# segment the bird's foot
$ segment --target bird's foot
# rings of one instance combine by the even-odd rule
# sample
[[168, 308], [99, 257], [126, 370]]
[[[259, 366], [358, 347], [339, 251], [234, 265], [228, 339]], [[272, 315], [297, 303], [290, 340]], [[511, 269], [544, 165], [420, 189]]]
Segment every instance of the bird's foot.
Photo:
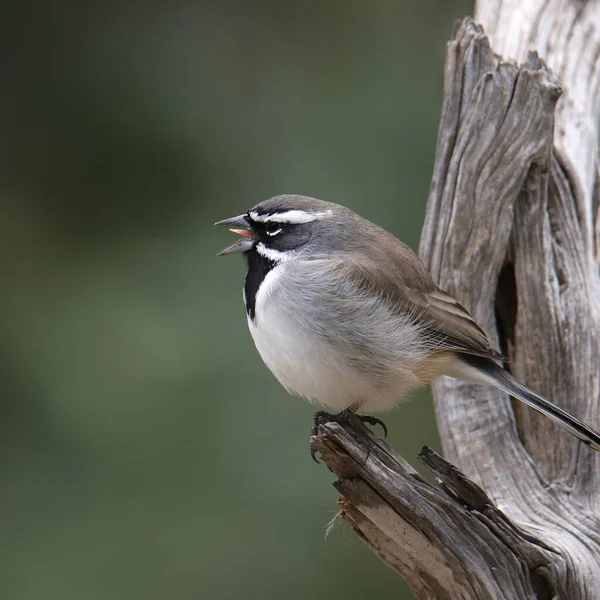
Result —
[[383, 430], [384, 434], [384, 438], [387, 438], [388, 433], [387, 428], [384, 422], [380, 419], [376, 417], [369, 415], [356, 415], [362, 422], [373, 426], [378, 424]]
[[[332, 414], [325, 411], [317, 411], [313, 417], [313, 425], [311, 431], [311, 436], [313, 437], [317, 435], [319, 425], [329, 422], [335, 422], [341, 424], [348, 422], [351, 415], [357, 418], [363, 423], [371, 425], [380, 425], [384, 432], [384, 437], [387, 437], [388, 432], [385, 423], [378, 418], [373, 416], [356, 414], [354, 410], [350, 409], [346, 409], [336, 414]], [[316, 457], [316, 449], [311, 443], [311, 456], [314, 461], [319, 463], [319, 461]]]

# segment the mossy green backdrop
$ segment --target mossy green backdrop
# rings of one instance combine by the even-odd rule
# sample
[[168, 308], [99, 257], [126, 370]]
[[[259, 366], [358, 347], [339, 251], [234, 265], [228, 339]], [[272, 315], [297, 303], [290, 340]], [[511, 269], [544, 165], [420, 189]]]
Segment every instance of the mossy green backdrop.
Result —
[[[248, 334], [241, 296], [244, 268], [241, 257], [216, 258], [216, 253], [234, 238], [211, 225], [277, 193], [295, 192], [343, 203], [417, 247], [431, 175], [442, 95], [444, 51], [454, 20], [472, 12], [471, 3], [460, 0], [294, 2], [257, 1], [39, 2], [11, 2], [3, 17], [2, 168], [0, 214], [0, 399], [0, 597], [6, 600], [240, 600], [244, 599], [327, 600], [398, 600], [412, 598], [407, 586], [342, 524], [324, 536], [337, 507], [332, 473], [311, 461], [308, 444], [313, 406], [287, 395], [263, 365]], [[430, 395], [425, 392], [386, 417], [390, 442], [411, 461], [424, 443], [439, 448]]]

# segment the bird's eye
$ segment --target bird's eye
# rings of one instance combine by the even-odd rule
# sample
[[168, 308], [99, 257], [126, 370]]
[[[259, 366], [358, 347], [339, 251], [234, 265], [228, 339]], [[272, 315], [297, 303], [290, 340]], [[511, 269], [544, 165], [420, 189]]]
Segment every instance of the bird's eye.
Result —
[[282, 231], [282, 229], [280, 225], [275, 223], [268, 223], [266, 224], [265, 225], [265, 230], [266, 234], [270, 236], [274, 236], [278, 234]]

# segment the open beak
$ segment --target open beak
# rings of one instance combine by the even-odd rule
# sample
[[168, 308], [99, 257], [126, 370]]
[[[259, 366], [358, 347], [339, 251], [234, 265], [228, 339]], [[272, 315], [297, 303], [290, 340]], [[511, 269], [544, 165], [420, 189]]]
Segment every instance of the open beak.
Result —
[[238, 216], [223, 220], [215, 223], [215, 225], [221, 225], [228, 226], [232, 232], [242, 236], [240, 239], [217, 254], [219, 256], [236, 253], [242, 253], [251, 250], [254, 243], [254, 238], [245, 215], [240, 215]]

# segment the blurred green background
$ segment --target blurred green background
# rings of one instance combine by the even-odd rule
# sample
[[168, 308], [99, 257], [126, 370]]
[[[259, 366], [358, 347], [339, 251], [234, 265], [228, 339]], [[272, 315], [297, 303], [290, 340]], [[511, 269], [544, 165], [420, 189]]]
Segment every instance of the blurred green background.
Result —
[[[410, 599], [410, 590], [342, 524], [325, 539], [325, 526], [337, 512], [332, 473], [309, 459], [309, 432], [313, 407], [287, 395], [263, 365], [248, 334], [241, 296], [244, 268], [241, 257], [216, 259], [216, 253], [235, 238], [211, 225], [216, 220], [238, 214], [266, 197], [285, 192], [308, 194], [344, 204], [384, 226], [416, 248], [431, 174], [442, 92], [444, 51], [454, 20], [472, 12], [471, 3], [460, 1], [200, 2], [109, 2], [19, 2], [4, 8], [2, 40], [0, 256], [2, 285], [0, 319], [0, 597], [4, 600], [237, 599]], [[424, 443], [438, 447], [430, 395], [426, 393], [386, 417], [392, 444], [411, 460]]]

